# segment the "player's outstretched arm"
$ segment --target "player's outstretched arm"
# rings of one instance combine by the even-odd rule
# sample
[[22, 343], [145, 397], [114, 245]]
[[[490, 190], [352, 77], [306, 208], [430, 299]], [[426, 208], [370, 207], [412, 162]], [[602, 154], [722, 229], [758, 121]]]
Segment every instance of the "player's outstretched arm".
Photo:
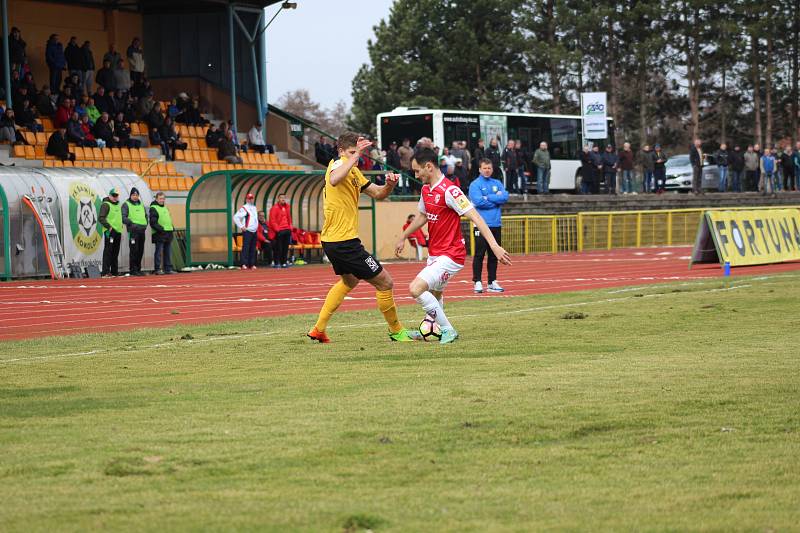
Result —
[[386, 175], [386, 182], [384, 186], [379, 186], [373, 183], [368, 186], [363, 192], [369, 196], [377, 200], [382, 200], [389, 196], [396, 186], [397, 186], [400, 176], [399, 174], [394, 174], [390, 173]]
[[418, 211], [413, 221], [404, 231], [400, 238], [396, 243], [395, 252], [397, 256], [401, 255], [405, 245], [405, 242], [410, 235], [424, 226], [427, 222], [427, 216], [424, 214]]
[[475, 225], [487, 242], [494, 254], [500, 262], [506, 265], [511, 265], [510, 254], [499, 245], [483, 219], [477, 212], [475, 209], [471, 209], [463, 215], [466, 217]]

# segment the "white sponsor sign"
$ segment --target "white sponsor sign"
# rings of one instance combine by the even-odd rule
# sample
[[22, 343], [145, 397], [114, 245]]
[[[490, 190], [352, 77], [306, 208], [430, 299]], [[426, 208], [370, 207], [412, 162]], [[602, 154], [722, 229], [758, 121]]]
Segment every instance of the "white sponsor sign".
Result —
[[583, 127], [583, 133], [584, 139], [606, 139], [608, 135], [607, 104], [607, 92], [595, 92], [593, 93], [581, 93], [581, 111]]

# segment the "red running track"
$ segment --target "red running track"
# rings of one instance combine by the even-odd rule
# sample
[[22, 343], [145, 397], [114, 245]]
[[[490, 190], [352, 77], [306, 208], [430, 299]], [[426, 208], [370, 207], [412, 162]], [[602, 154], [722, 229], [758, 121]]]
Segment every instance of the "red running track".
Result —
[[[24, 281], [0, 284], [0, 340], [18, 339], [171, 325], [181, 323], [206, 323], [293, 314], [317, 313], [330, 286], [336, 278], [329, 265], [311, 265], [284, 270], [262, 269], [255, 271], [210, 271], [157, 277], [46, 281]], [[561, 254], [516, 256], [511, 267], [500, 267], [500, 280], [507, 291], [503, 294], [472, 294], [471, 263], [448, 285], [447, 300], [507, 297], [701, 279], [722, 275], [719, 265], [700, 265], [688, 270], [689, 247], [672, 247]], [[404, 289], [421, 268], [421, 263], [385, 264], [395, 280], [395, 297], [399, 305], [415, 303]], [[342, 305], [342, 311], [375, 307], [374, 290], [363, 282]], [[800, 262], [733, 269], [733, 276], [800, 270]]]

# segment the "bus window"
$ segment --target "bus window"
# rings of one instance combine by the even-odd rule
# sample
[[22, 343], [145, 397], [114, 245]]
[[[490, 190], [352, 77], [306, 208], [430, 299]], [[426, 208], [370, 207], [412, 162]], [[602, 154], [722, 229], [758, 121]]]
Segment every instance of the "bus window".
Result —
[[552, 159], [569, 159], [573, 160], [578, 159], [579, 145], [579, 137], [578, 135], [580, 123], [578, 119], [558, 118], [554, 118], [550, 120], [550, 138], [549, 150]]
[[477, 141], [480, 136], [480, 121], [478, 115], [460, 115], [448, 113], [443, 115], [444, 131], [444, 147], [450, 148], [454, 141], [467, 141], [467, 148], [471, 153], [477, 146]]
[[433, 138], [433, 118], [431, 114], [416, 114], [418, 115], [394, 116], [389, 116], [381, 118], [381, 149], [386, 150], [391, 142], [396, 142], [400, 146], [404, 138], [409, 138], [412, 148], [420, 138], [425, 137]]

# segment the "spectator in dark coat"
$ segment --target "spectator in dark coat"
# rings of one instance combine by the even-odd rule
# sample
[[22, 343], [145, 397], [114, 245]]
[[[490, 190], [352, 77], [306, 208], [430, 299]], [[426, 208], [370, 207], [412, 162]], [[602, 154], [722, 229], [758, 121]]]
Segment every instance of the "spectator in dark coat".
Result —
[[619, 162], [618, 155], [615, 153], [613, 145], [608, 144], [603, 155], [603, 173], [607, 194], [616, 194], [616, 178]]
[[780, 161], [783, 177], [783, 191], [793, 191], [795, 188], [795, 172], [793, 152], [792, 146], [788, 146], [780, 155]]
[[29, 99], [21, 100], [22, 104], [18, 110], [15, 110], [16, 122], [18, 125], [26, 128], [31, 131], [36, 132], [44, 131], [43, 130], [42, 126], [36, 122], [38, 115], [35, 110], [31, 108]]
[[86, 94], [90, 94], [93, 92], [93, 88], [95, 69], [95, 62], [90, 41], [86, 40], [81, 47], [81, 51], [83, 55], [84, 74], [83, 85]]
[[108, 95], [105, 88], [101, 84], [97, 89], [97, 91], [93, 97], [95, 105], [100, 112], [105, 112], [109, 113], [113, 112], [113, 102]]
[[218, 128], [216, 124], [210, 123], [206, 135], [206, 143], [209, 148], [218, 148], [222, 135]]
[[595, 170], [591, 155], [591, 151], [588, 145], [584, 145], [583, 150], [580, 155], [581, 169], [580, 167], [581, 177], [581, 194], [591, 194], [593, 189], [593, 185]]
[[485, 151], [485, 146], [483, 138], [478, 138], [477, 145], [473, 152], [472, 157], [473, 164], [471, 166], [470, 171], [470, 175], [472, 179], [476, 178], [479, 173], [479, 163], [482, 159], [486, 158]]
[[52, 117], [56, 111], [49, 86], [44, 85], [36, 100], [36, 107], [41, 116]]
[[9, 52], [9, 58], [12, 71], [22, 72], [23, 66], [27, 63], [26, 48], [26, 42], [22, 39], [20, 30], [16, 27], [12, 27], [10, 35], [8, 36]]
[[654, 181], [654, 167], [655, 161], [653, 158], [653, 153], [649, 145], [645, 145], [638, 155], [638, 163], [642, 170], [643, 188], [643, 193], [655, 192]]
[[736, 145], [733, 150], [729, 155], [729, 160], [731, 177], [732, 192], [741, 192], [742, 177], [743, 175], [745, 165], [744, 158], [741, 146]]
[[493, 172], [492, 177], [501, 181], [503, 181], [502, 177], [501, 162], [501, 155], [498, 140], [496, 139], [491, 139], [489, 147], [485, 150], [485, 157], [491, 161], [493, 166]]
[[76, 84], [79, 90], [75, 93], [80, 95], [83, 91], [83, 83], [85, 76], [86, 67], [84, 54], [77, 42], [77, 37], [72, 36], [69, 41], [64, 51], [64, 55], [67, 63], [67, 66], [70, 76], [77, 76], [78, 83]]
[[164, 122], [164, 116], [163, 116], [160, 102], [155, 102], [150, 112], [145, 118], [145, 121], [151, 129], [159, 129], [163, 126]]
[[637, 194], [633, 189], [634, 152], [632, 151], [630, 143], [626, 142], [623, 145], [623, 149], [618, 152], [618, 165], [621, 172], [622, 182], [622, 191], [624, 195], [631, 194]]
[[66, 66], [66, 59], [64, 55], [63, 45], [60, 43], [58, 34], [52, 34], [47, 42], [45, 52], [46, 62], [50, 72], [50, 87], [53, 92], [59, 91], [61, 87], [62, 73]]
[[109, 66], [116, 65], [121, 58], [121, 55], [117, 52], [114, 44], [110, 44], [108, 52], [103, 55], [102, 62], [104, 63], [107, 61], [109, 64]]
[[689, 150], [690, 162], [693, 170], [692, 185], [692, 194], [703, 194], [702, 187], [702, 168], [704, 164], [706, 156], [702, 151], [702, 140], [696, 139]]
[[108, 148], [117, 147], [119, 139], [115, 137], [113, 129], [109, 119], [109, 113], [103, 112], [95, 124], [92, 131], [95, 138], [103, 140]]
[[65, 127], [67, 141], [77, 144], [79, 146], [86, 146], [86, 139], [81, 126], [79, 114], [75, 111], [73, 111]]
[[519, 164], [515, 144], [513, 140], [509, 140], [507, 145], [502, 154], [503, 165], [506, 175], [505, 186], [508, 191], [515, 193], [520, 193], [518, 182], [518, 168]]
[[600, 152], [598, 144], [594, 144], [590, 155], [592, 164], [594, 168], [592, 187], [592, 194], [598, 194], [600, 191], [600, 182], [602, 181], [603, 173], [603, 154]]
[[220, 139], [218, 149], [218, 158], [232, 164], [243, 164], [242, 158], [238, 154], [237, 148], [233, 141], [233, 130], [227, 129], [224, 138]]
[[115, 89], [115, 82], [114, 75], [111, 63], [106, 60], [104, 60], [102, 68], [98, 70], [95, 79], [96, 83], [101, 86], [105, 88], [106, 91]]
[[51, 134], [46, 149], [46, 154], [52, 156], [56, 157], [63, 161], [67, 160], [71, 161], [75, 161], [75, 154], [70, 152], [68, 143], [65, 136], [66, 134], [66, 127], [61, 127]]
[[180, 135], [175, 129], [174, 127], [172, 118], [167, 117], [159, 131], [161, 139], [167, 145], [167, 153], [165, 154], [169, 160], [175, 160], [175, 150], [186, 150], [187, 144], [181, 140]]
[[658, 142], [654, 147], [654, 152], [653, 156], [654, 162], [654, 176], [656, 192], [657, 194], [661, 194], [665, 191], [666, 171], [666, 163], [668, 160], [667, 154], [662, 149]]
[[17, 128], [15, 120], [15, 114], [12, 108], [7, 108], [4, 114], [0, 119], [0, 141], [8, 141], [14, 144], [24, 144], [24, 140], [20, 132]]
[[[389, 146], [388, 150], [386, 152], [386, 163], [395, 171], [400, 170], [401, 164], [400, 156], [398, 150], [398, 146], [396, 141], [392, 141]], [[325, 165], [327, 165], [333, 157], [333, 146], [327, 142], [324, 143], [322, 148], [326, 153], [327, 157]]]
[[139, 140], [131, 138], [131, 129], [130, 125], [124, 116], [124, 112], [119, 112], [116, 116], [114, 122], [114, 136], [117, 137], [118, 141], [120, 147], [134, 148], [138, 148], [142, 145]]

